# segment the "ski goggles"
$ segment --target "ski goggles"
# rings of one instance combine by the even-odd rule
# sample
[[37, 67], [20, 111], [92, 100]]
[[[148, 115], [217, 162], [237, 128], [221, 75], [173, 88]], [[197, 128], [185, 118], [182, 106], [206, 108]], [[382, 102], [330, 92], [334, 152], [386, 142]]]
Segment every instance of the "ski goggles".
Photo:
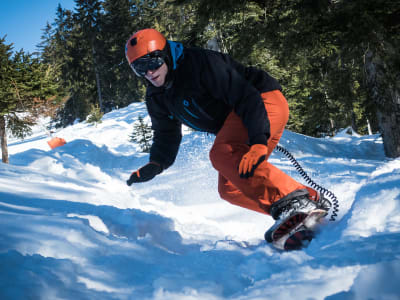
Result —
[[162, 66], [165, 62], [163, 58], [159, 56], [151, 56], [147, 55], [145, 56], [140, 58], [131, 63], [131, 67], [137, 76], [142, 77], [144, 77], [149, 70], [156, 70]]

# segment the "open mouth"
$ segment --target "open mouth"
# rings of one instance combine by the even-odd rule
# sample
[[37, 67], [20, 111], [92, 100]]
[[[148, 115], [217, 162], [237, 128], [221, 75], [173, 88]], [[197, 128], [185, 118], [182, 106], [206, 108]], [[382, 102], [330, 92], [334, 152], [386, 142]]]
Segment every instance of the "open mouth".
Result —
[[148, 79], [151, 81], [155, 81], [161, 76], [158, 75], [156, 76]]

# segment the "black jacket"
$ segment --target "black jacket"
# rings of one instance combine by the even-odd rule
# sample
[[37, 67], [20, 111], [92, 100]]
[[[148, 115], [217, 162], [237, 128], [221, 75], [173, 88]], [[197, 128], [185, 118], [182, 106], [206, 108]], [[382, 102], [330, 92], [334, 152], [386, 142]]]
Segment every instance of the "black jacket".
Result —
[[266, 144], [270, 134], [269, 121], [260, 93], [281, 89], [279, 83], [264, 71], [251, 67], [246, 67], [235, 61], [229, 56], [218, 52], [197, 48], [186, 48], [177, 60], [177, 68], [173, 70], [171, 84], [167, 87], [158, 88], [149, 84], [146, 96], [146, 104], [151, 119], [154, 132], [153, 142], [150, 153], [150, 160], [159, 163], [165, 169], [172, 165], [177, 155], [181, 139], [181, 127], [182, 123], [194, 129], [216, 134], [221, 129], [227, 116], [232, 110], [241, 117], [248, 131], [250, 144]]

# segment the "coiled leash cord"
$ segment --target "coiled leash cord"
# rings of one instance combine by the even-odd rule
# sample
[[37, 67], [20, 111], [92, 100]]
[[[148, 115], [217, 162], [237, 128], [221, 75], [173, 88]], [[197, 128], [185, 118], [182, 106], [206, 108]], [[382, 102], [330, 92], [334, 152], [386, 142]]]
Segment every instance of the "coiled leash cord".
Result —
[[337, 216], [338, 216], [339, 207], [339, 203], [337, 198], [334, 194], [334, 193], [314, 182], [298, 162], [288, 150], [283, 147], [279, 145], [277, 145], [275, 149], [284, 154], [290, 161], [299, 173], [310, 186], [311, 187], [318, 191], [322, 194], [330, 199], [332, 204], [332, 214], [330, 220], [331, 221], [335, 221]]

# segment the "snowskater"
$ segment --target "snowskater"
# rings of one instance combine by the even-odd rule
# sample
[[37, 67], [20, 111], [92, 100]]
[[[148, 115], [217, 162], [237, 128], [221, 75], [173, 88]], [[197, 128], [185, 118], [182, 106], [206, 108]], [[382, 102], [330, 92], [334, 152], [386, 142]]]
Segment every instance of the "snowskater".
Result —
[[150, 180], [173, 164], [177, 155], [181, 139], [181, 123], [197, 130], [213, 133], [216, 137], [209, 155], [212, 164], [219, 174], [218, 190], [221, 197], [230, 203], [271, 216], [277, 221], [265, 234], [265, 239], [279, 249], [289, 250], [302, 248], [312, 239], [315, 225], [330, 210], [317, 191], [298, 182], [268, 162], [268, 158], [279, 141], [289, 117], [288, 103], [282, 93], [280, 84], [265, 71], [252, 67], [246, 67], [225, 54], [201, 48], [184, 48], [181, 43], [167, 40], [161, 33], [153, 29], [143, 29], [132, 35], [126, 43], [126, 57], [135, 74], [147, 80], [146, 104], [154, 132], [153, 142], [150, 152], [149, 163], [132, 173], [127, 183], [129, 185]]

